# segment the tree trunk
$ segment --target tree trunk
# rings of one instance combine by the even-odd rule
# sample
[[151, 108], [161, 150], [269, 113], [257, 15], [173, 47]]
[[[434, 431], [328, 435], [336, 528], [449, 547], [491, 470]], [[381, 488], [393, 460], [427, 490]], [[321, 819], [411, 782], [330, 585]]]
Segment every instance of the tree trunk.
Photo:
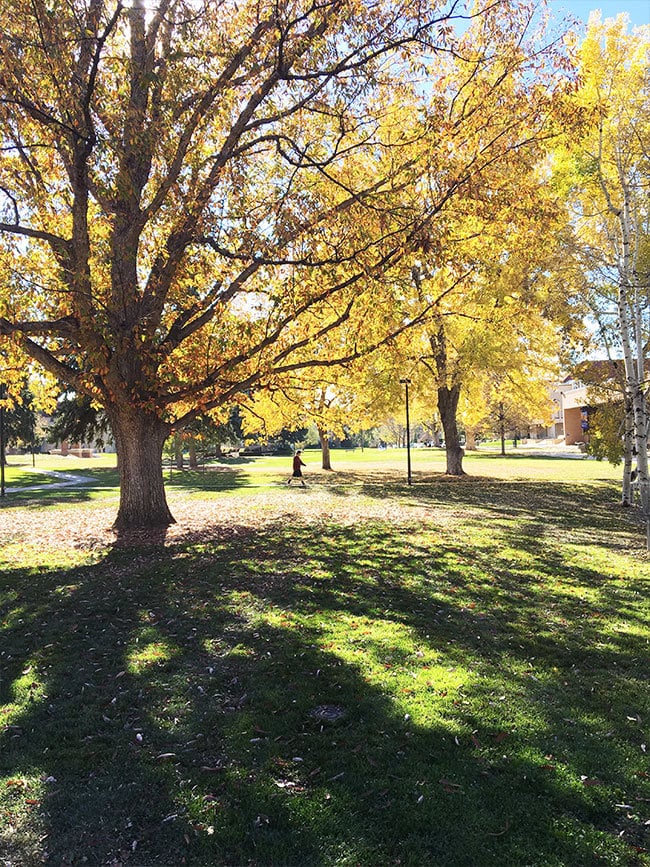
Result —
[[183, 445], [181, 433], [177, 433], [174, 437], [174, 453], [175, 467], [180, 470], [184, 468]]
[[499, 413], [498, 417], [499, 421], [499, 425], [500, 439], [501, 449], [500, 453], [502, 457], [506, 457], [505, 444], [505, 419], [503, 403], [499, 403]]
[[443, 387], [438, 388], [438, 409], [444, 431], [447, 466], [446, 471], [448, 475], [460, 476], [465, 474], [462, 465], [464, 452], [459, 443], [459, 437], [456, 417], [461, 385], [456, 383], [451, 388]]
[[466, 444], [465, 449], [471, 451], [477, 451], [476, 436], [476, 430], [466, 427]]
[[[642, 330], [644, 300], [641, 295], [638, 278], [634, 267], [635, 257], [631, 244], [636, 233], [632, 190], [619, 171], [622, 193], [622, 207], [614, 206], [601, 174], [601, 185], [606, 197], [609, 209], [618, 219], [621, 232], [621, 255], [619, 262], [618, 312], [619, 330], [624, 358], [626, 382], [625, 386], [626, 408], [631, 406], [633, 418], [637, 481], [641, 502], [641, 510], [646, 523], [647, 544], [650, 551], [650, 479], [648, 449], [648, 423], [645, 393], [645, 343]], [[627, 495], [625, 477], [623, 491], [623, 503]]]
[[169, 434], [170, 426], [154, 416], [138, 409], [121, 407], [109, 413], [119, 458], [120, 496], [119, 510], [113, 527], [117, 530], [164, 527], [175, 523], [166, 501], [162, 470], [162, 449]]
[[632, 484], [634, 441], [634, 419], [631, 407], [626, 400], [626, 406], [624, 420], [624, 431], [623, 435], [624, 457], [621, 504], [627, 508], [633, 505], [633, 491]]
[[198, 465], [196, 443], [192, 438], [188, 444], [189, 454], [189, 465], [191, 469], [197, 469]]
[[329, 438], [327, 432], [320, 427], [318, 427], [318, 432], [322, 455], [322, 469], [327, 470], [332, 470], [331, 464]]
[[[637, 482], [640, 495], [642, 512], [646, 521], [650, 521], [650, 483], [648, 459], [647, 417], [643, 373], [643, 346], [638, 347], [639, 358], [634, 357], [632, 343], [634, 319], [642, 315], [637, 298], [633, 299], [638, 303], [630, 307], [630, 288], [626, 279], [623, 279], [619, 288], [618, 306], [620, 331], [626, 375], [625, 392], [626, 409], [631, 407], [634, 435], [634, 446], [636, 453]], [[626, 434], [628, 429], [628, 422], [626, 418]], [[626, 494], [624, 477], [624, 500]]]

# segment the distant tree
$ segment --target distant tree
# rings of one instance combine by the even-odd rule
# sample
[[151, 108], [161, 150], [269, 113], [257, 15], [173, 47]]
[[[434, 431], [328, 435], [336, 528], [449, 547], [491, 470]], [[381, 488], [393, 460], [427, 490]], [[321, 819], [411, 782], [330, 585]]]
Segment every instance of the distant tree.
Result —
[[591, 408], [589, 414], [589, 422], [588, 441], [585, 452], [599, 460], [606, 460], [614, 466], [620, 465], [625, 455], [624, 438], [623, 434], [626, 415], [623, 399], [620, 395], [618, 401], [600, 404]]
[[23, 386], [19, 401], [14, 403], [12, 408], [4, 408], [4, 441], [5, 445], [20, 447], [32, 450], [37, 447], [37, 414], [34, 407], [34, 402], [32, 393], [28, 386]]
[[322, 371], [299, 371], [274, 379], [272, 387], [254, 394], [250, 400], [242, 403], [245, 430], [250, 433], [262, 432], [266, 437], [278, 435], [282, 429], [296, 430], [313, 424], [318, 434], [323, 469], [332, 470], [330, 447], [332, 440], [345, 440], [350, 429], [370, 426], [378, 419], [384, 418], [399, 401], [399, 377], [395, 370], [397, 359], [389, 346], [385, 345], [362, 359], [342, 365], [333, 365]]
[[469, 431], [488, 431], [500, 435], [502, 428], [506, 433], [519, 435], [534, 423], [550, 424], [552, 415], [551, 383], [557, 378], [557, 360], [553, 358], [533, 357], [532, 352], [528, 364], [518, 368], [514, 366], [509, 370], [505, 367], [497, 368], [489, 375], [477, 376], [466, 391], [460, 413]]
[[626, 443], [625, 428], [632, 418], [629, 403], [629, 396], [626, 391], [625, 363], [621, 359], [617, 360], [583, 361], [574, 366], [574, 376], [587, 387], [587, 400], [589, 405], [588, 434], [586, 452], [599, 460], [606, 460], [617, 467], [626, 457]]
[[69, 441], [74, 442], [92, 442], [98, 446], [102, 446], [112, 435], [108, 417], [88, 395], [71, 392], [65, 392], [58, 400], [49, 429], [48, 435], [51, 440], [57, 442]]
[[174, 458], [177, 468], [182, 469], [184, 465], [184, 449], [188, 450], [190, 468], [195, 469], [198, 465], [199, 453], [208, 454], [213, 454], [219, 458], [222, 454], [222, 446], [228, 443], [239, 444], [243, 438], [240, 410], [238, 404], [228, 407], [223, 407], [217, 412], [200, 416], [181, 429], [174, 432], [172, 437]]

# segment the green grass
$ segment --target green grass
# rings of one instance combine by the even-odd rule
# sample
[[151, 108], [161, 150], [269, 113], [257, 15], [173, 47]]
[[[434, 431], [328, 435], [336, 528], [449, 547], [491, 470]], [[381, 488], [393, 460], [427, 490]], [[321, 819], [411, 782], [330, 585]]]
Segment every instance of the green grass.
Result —
[[467, 459], [468, 479], [446, 479], [440, 453], [415, 451], [413, 488], [404, 484], [404, 453], [333, 454], [334, 474], [317, 471], [317, 455], [307, 452], [309, 490], [285, 490], [288, 459], [264, 458], [171, 477], [170, 500], [177, 516], [201, 515], [201, 525], [176, 528], [162, 544], [74, 545], [46, 533], [50, 522], [107, 514], [106, 500], [54, 501], [37, 500], [44, 538], [34, 545], [34, 501], [15, 496], [6, 506], [0, 584], [1, 607], [0, 681], [0, 857], [13, 867], [36, 864], [225, 865], [458, 865], [496, 867], [650, 864], [648, 834], [650, 826], [648, 560], [634, 517], [617, 507], [616, 470], [591, 461], [485, 454]]
[[[508, 446], [506, 458], [501, 456], [499, 450], [482, 447], [480, 451], [467, 453], [463, 461], [469, 475], [505, 478], [575, 480], [616, 480], [620, 478], [620, 469], [585, 458], [549, 457], [536, 455], [521, 446], [516, 449]], [[183, 471], [170, 466], [166, 457], [163, 473], [166, 485], [183, 490], [216, 491], [276, 485], [287, 479], [291, 470], [291, 458], [286, 456], [250, 457], [223, 457], [193, 471], [186, 462]], [[41, 486], [54, 489], [60, 479], [45, 475], [43, 471], [95, 479], [95, 485], [83, 485], [87, 499], [107, 494], [115, 497], [119, 484], [114, 453], [90, 458], [65, 457], [39, 454], [35, 456], [35, 468], [31, 456], [9, 456], [5, 473], [7, 486], [23, 488]], [[406, 477], [406, 449], [353, 449], [332, 449], [333, 475], [320, 470], [321, 451], [307, 449], [303, 454], [307, 467], [305, 474], [307, 481], [334, 486], [367, 482], [372, 475], [379, 479]], [[434, 473], [439, 474], [445, 472], [445, 454], [443, 449], [412, 449], [411, 456], [414, 482], [425, 481]], [[56, 500], [51, 492], [25, 491], [8, 494], [7, 499]], [[76, 493], [61, 494], [61, 500], [76, 497]]]

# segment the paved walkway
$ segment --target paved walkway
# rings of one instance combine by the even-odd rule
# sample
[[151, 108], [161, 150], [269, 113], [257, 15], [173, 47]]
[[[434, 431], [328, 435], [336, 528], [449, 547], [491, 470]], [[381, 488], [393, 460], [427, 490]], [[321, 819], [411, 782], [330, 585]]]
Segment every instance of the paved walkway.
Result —
[[532, 441], [525, 444], [519, 444], [516, 448], [512, 447], [511, 443], [507, 443], [507, 451], [508, 455], [515, 455], [518, 453], [533, 456], [571, 458], [578, 458], [580, 459], [589, 457], [586, 453], [582, 451], [578, 445], [572, 445], [556, 444], [546, 441], [536, 442]]
[[17, 493], [63, 487], [96, 483], [96, 478], [85, 476], [35, 468], [31, 468], [29, 472], [38, 473], [53, 478], [55, 482], [38, 485], [5, 487], [5, 493]]

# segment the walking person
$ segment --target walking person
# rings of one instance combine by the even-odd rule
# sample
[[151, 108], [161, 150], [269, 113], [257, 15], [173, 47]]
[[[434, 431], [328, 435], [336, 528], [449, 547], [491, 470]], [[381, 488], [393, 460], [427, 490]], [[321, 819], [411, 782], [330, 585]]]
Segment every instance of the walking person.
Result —
[[302, 474], [301, 467], [306, 466], [306, 465], [302, 460], [300, 456], [302, 451], [297, 450], [293, 459], [293, 471], [292, 476], [287, 480], [287, 485], [291, 484], [292, 479], [300, 479], [302, 487], [306, 487]]

